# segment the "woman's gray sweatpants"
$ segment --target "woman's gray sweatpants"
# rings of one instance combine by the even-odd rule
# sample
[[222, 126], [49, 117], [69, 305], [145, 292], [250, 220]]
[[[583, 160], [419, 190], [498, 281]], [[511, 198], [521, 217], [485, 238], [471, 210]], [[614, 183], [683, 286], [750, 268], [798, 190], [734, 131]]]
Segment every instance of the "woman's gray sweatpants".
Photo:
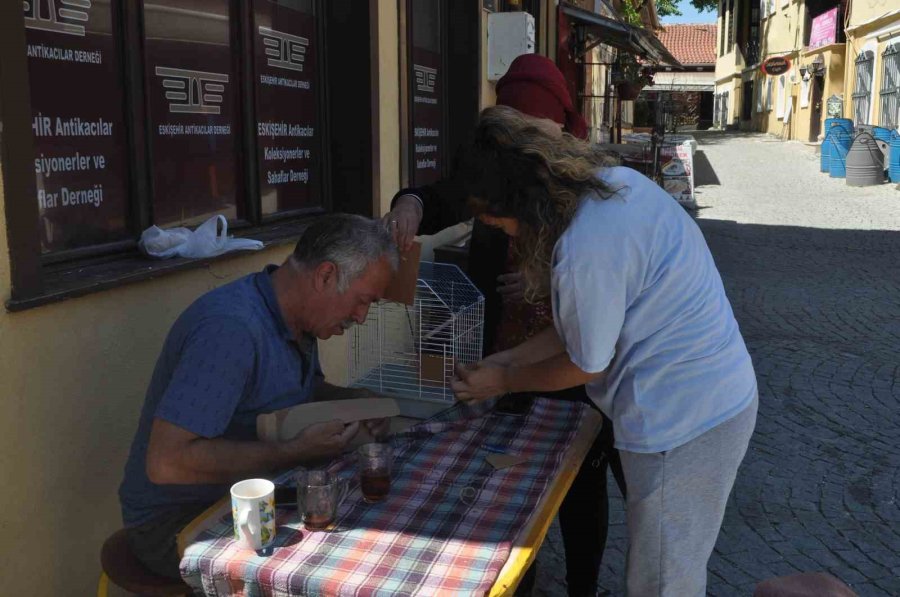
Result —
[[629, 536], [626, 579], [628, 597], [701, 597], [706, 594], [707, 564], [716, 542], [728, 498], [755, 426], [759, 398], [741, 413], [683, 445], [666, 452], [650, 454], [620, 451], [627, 487], [627, 524]]

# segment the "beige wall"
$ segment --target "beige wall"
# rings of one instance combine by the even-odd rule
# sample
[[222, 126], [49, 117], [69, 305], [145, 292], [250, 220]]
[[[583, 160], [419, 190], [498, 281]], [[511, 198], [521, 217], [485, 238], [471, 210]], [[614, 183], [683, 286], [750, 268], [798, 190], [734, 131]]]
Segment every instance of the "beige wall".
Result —
[[[99, 575], [99, 549], [106, 536], [122, 525], [116, 491], [150, 375], [166, 332], [177, 315], [200, 294], [274, 262], [280, 262], [289, 249], [283, 248], [217, 262], [211, 266], [12, 314], [0, 311], [0, 377], [4, 382], [4, 415], [0, 421], [0, 475], [7, 479], [0, 522], [3, 533], [3, 555], [0, 566], [5, 595], [91, 595]], [[6, 238], [0, 238], [0, 296], [9, 297], [9, 275]], [[0, 190], [0, 210], [5, 200], [22, 199], [4, 197]]]
[[378, 73], [380, 144], [381, 157], [380, 162], [380, 193], [381, 213], [389, 212], [391, 199], [400, 187], [400, 121], [399, 22], [396, 2], [380, 1], [378, 5], [379, 69]]
[[850, 12], [848, 22], [848, 29], [876, 19], [883, 16], [900, 9], [895, 0], [850, 0]]
[[[825, 68], [824, 87], [822, 100], [823, 104], [820, 117], [819, 138], [824, 135], [824, 121], [826, 114], [825, 102], [831, 95], [844, 93], [844, 60], [845, 44], [835, 44], [810, 51], [801, 53], [797, 63], [797, 68], [809, 65], [821, 55]], [[801, 107], [800, 95], [802, 88], [798, 73], [798, 79], [794, 87], [796, 117], [792, 125], [792, 138], [808, 142], [811, 126], [811, 116], [812, 106], [810, 89], [810, 100], [807, 107]]]

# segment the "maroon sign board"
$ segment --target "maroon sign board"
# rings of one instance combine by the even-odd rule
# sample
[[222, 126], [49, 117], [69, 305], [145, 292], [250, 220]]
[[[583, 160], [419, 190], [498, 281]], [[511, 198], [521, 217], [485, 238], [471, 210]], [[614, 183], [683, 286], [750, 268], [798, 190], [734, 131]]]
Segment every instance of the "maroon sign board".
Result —
[[313, 2], [292, 0], [254, 0], [255, 77], [258, 157], [262, 211], [264, 215], [280, 212], [321, 207], [321, 134], [318, 128], [318, 105], [317, 40]]
[[410, 156], [409, 181], [412, 186], [420, 186], [436, 182], [442, 178], [444, 163], [444, 89], [445, 74], [443, 70], [441, 0], [411, 0], [408, 5], [410, 10], [408, 22], [411, 29], [411, 45], [409, 53], [409, 76], [410, 134], [409, 138]]
[[122, 240], [129, 236], [127, 193], [128, 184], [120, 55], [117, 51], [118, 31], [114, 24], [119, 3], [82, 1], [78, 3], [31, 0], [23, 3], [34, 136], [34, 160], [42, 253], [47, 253]]
[[224, 215], [230, 219], [241, 217], [238, 195], [238, 84], [231, 45], [232, 19], [229, 0], [155, 0], [143, 3], [144, 11], [146, 92], [149, 110], [152, 184], [153, 190], [153, 222], [158, 225], [197, 225], [214, 215]]

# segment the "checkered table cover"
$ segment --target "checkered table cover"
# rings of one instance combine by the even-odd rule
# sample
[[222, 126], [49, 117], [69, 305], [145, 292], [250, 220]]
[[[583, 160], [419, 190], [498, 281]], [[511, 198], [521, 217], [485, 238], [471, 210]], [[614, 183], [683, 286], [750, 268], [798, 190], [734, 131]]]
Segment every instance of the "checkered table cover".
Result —
[[[471, 407], [458, 404], [392, 438], [395, 457], [391, 493], [386, 501], [371, 505], [363, 502], [355, 476], [355, 457], [347, 454], [329, 467], [332, 471], [352, 479], [349, 493], [331, 530], [314, 532], [304, 529], [295, 509], [280, 509], [277, 514], [277, 537], [273, 548], [265, 556], [240, 547], [234, 539], [231, 514], [223, 516], [186, 548], [181, 564], [182, 577], [197, 591], [212, 596], [362, 595], [487, 594], [509, 556], [513, 543], [560, 467], [569, 444], [579, 428], [585, 407], [577, 403], [537, 399], [527, 417], [497, 415], [482, 406]], [[484, 458], [495, 448], [527, 458], [527, 463], [496, 471]], [[291, 472], [276, 479], [276, 483], [290, 482]]]

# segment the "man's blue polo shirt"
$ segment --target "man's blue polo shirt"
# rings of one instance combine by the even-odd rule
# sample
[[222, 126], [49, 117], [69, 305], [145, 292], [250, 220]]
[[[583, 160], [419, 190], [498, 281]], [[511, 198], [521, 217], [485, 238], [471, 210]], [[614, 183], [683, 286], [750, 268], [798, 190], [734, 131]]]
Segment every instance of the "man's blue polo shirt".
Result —
[[315, 383], [322, 377], [315, 338], [303, 336], [298, 343], [287, 327], [279, 309], [271, 279], [276, 266], [269, 266], [262, 272], [244, 277], [203, 295], [181, 315], [170, 330], [155, 368], [119, 491], [125, 526], [135, 526], [169, 514], [186, 505], [212, 503], [228, 493], [228, 485], [156, 485], [146, 476], [146, 456], [152, 422], [158, 417], [205, 438], [221, 437], [238, 440], [256, 440], [256, 416], [311, 400]]

